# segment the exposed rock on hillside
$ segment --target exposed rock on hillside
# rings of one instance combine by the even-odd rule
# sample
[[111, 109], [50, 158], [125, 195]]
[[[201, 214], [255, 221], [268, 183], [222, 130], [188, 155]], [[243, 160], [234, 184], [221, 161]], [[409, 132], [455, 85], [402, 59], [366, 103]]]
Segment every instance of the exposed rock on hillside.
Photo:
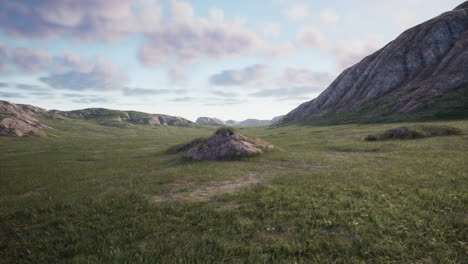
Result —
[[144, 112], [128, 111], [112, 110], [100, 108], [91, 108], [89, 109], [71, 111], [61, 111], [53, 110], [53, 113], [62, 117], [72, 119], [83, 119], [96, 121], [99, 124], [109, 126], [128, 126], [132, 124], [150, 125], [155, 126], [161, 125], [178, 126], [188, 126], [193, 125], [193, 122], [180, 117], [143, 113]]
[[212, 136], [206, 140], [198, 139], [183, 145], [177, 146], [172, 150], [179, 151], [186, 151], [184, 157], [196, 160], [230, 160], [250, 155], [261, 154], [265, 150], [273, 149], [274, 146], [262, 140], [258, 139], [254, 140], [240, 134], [229, 128], [221, 128]]
[[197, 124], [204, 125], [211, 125], [220, 126], [225, 125], [224, 121], [221, 121], [223, 120], [217, 118], [203, 117], [199, 117], [196, 121]]
[[0, 136], [16, 136], [35, 135], [44, 136], [47, 134], [42, 130], [48, 127], [40, 123], [37, 117], [43, 115], [48, 112], [46, 110], [41, 108], [28, 105], [14, 104], [4, 101], [0, 101]]
[[271, 120], [271, 125], [274, 125], [281, 122], [281, 121], [285, 116], [284, 115], [275, 117]]
[[[282, 122], [301, 121], [320, 117], [332, 113], [339, 113], [353, 111], [365, 108], [365, 113], [374, 116], [392, 116], [420, 110], [428, 109], [435, 100], [441, 96], [456, 89], [468, 89], [468, 3], [465, 2], [454, 10], [448, 12], [404, 32], [395, 40], [354, 66], [347, 69], [317, 98], [301, 105], [286, 115]], [[453, 100], [462, 100], [455, 97]], [[445, 105], [451, 105], [450, 101]]]

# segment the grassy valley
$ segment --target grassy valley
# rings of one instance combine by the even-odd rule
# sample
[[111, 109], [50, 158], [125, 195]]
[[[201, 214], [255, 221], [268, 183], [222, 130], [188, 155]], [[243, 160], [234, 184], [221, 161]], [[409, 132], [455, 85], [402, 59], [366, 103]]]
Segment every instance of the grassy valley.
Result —
[[[356, 124], [332, 126], [311, 126], [297, 125], [272, 129], [266, 127], [240, 128], [240, 132], [252, 138], [259, 137], [275, 145], [277, 149], [264, 155], [231, 162], [198, 162], [181, 159], [180, 155], [166, 152], [172, 146], [210, 135], [217, 128], [134, 125], [130, 128], [102, 126], [84, 119], [51, 120], [43, 119], [44, 123], [57, 130], [47, 130], [49, 137], [0, 137], [0, 263], [317, 263], [461, 263], [467, 260], [468, 148], [468, 135], [408, 140], [394, 140], [367, 142], [359, 140], [369, 134], [378, 134], [389, 128], [407, 124]], [[454, 126], [468, 133], [468, 121], [423, 123]]]

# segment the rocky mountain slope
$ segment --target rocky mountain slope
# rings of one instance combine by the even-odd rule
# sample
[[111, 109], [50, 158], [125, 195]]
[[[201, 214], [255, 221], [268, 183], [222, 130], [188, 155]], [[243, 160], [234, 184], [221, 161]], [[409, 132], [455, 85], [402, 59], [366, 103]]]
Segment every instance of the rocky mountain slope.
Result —
[[196, 121], [197, 124], [204, 125], [211, 125], [220, 126], [225, 125], [225, 122], [220, 119], [216, 118], [204, 117], [199, 117]]
[[[423, 118], [443, 114], [458, 117], [468, 110], [468, 48], [468, 1], [457, 8], [410, 29], [401, 34], [398, 38], [357, 64], [347, 69], [320, 95], [314, 100], [304, 103], [286, 115], [280, 123], [284, 123], [314, 119], [322, 117], [333, 116], [338, 121], [346, 121], [338, 116], [360, 119], [383, 120], [391, 118], [409, 116], [408, 113], [416, 113]], [[435, 107], [444, 109], [441, 113]], [[349, 113], [357, 113], [354, 117]]]
[[50, 119], [82, 119], [102, 125], [109, 126], [128, 127], [132, 125], [147, 125], [156, 126], [160, 125], [179, 126], [191, 126], [195, 123], [180, 117], [171, 116], [156, 114], [150, 114], [141, 112], [112, 110], [100, 108], [85, 109], [72, 111], [46, 110], [38, 107], [27, 105], [15, 104], [4, 101], [0, 101], [0, 136], [16, 136], [35, 135], [46, 136], [44, 129], [49, 127], [40, 122], [37, 118]]
[[266, 126], [271, 125], [273, 120], [267, 120], [251, 119], [247, 119], [243, 121], [239, 121], [231, 120], [224, 121], [220, 119], [217, 118], [199, 117], [196, 122], [197, 124], [206, 125], [216, 125], [220, 126], [224, 125], [231, 126]]
[[70, 111], [64, 111], [52, 110], [48, 112], [71, 119], [82, 119], [94, 121], [101, 125], [112, 126], [128, 126], [137, 124], [144, 125], [149, 125], [156, 126], [160, 125], [179, 126], [190, 126], [194, 123], [181, 117], [170, 116], [157, 114], [151, 114], [134, 111], [127, 111], [113, 110], [101, 108], [91, 108], [87, 109]]
[[47, 110], [41, 108], [28, 105], [17, 104], [13, 104], [5, 101], [0, 101], [0, 136], [17, 136], [34, 135], [45, 136], [46, 134], [43, 129], [48, 128], [48, 127], [40, 122], [37, 117], [47, 113]]

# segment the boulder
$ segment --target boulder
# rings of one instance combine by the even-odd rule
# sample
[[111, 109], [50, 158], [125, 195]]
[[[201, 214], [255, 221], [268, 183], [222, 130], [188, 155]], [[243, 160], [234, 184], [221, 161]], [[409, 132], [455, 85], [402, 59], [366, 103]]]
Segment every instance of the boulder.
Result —
[[175, 147], [174, 150], [185, 151], [184, 157], [195, 160], [231, 160], [243, 157], [255, 155], [263, 153], [266, 150], [274, 149], [274, 146], [260, 139], [251, 139], [237, 132], [230, 128], [220, 128], [216, 133], [206, 140], [198, 139], [189, 143]]

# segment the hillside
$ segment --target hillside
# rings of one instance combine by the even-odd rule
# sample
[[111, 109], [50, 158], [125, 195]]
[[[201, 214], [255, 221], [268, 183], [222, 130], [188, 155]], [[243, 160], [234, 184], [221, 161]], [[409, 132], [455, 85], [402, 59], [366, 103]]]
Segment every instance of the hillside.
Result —
[[468, 99], [468, 1], [455, 9], [410, 29], [401, 34], [398, 38], [357, 64], [347, 69], [321, 94], [314, 100], [304, 103], [286, 115], [280, 123], [284, 124], [292, 122], [303, 121], [328, 123], [393, 121], [412, 120], [447, 119], [467, 118]]
[[190, 126], [195, 124], [190, 121], [180, 117], [156, 114], [151, 114], [134, 111], [129, 111], [113, 110], [101, 108], [91, 108], [87, 109], [70, 111], [65, 111], [51, 110], [50, 112], [72, 119], [81, 119], [93, 121], [101, 125], [110, 126], [126, 126], [138, 124], [141, 125], [149, 125], [156, 126], [160, 125], [179, 126]]
[[17, 136], [34, 135], [45, 136], [46, 134], [43, 130], [48, 127], [42, 123], [36, 118], [39, 116], [47, 113], [47, 110], [29, 105], [15, 104], [10, 103], [5, 101], [0, 101], [0, 136]]
[[58, 120], [71, 119], [84, 120], [106, 126], [125, 127], [129, 127], [133, 125], [141, 125], [158, 126], [162, 125], [186, 127], [196, 125], [192, 122], [180, 117], [156, 114], [151, 114], [134, 111], [128, 111], [112, 110], [101, 108], [93, 108], [80, 110], [68, 111], [51, 110], [49, 111], [35, 106], [10, 103], [6, 101], [0, 101], [0, 136], [20, 136], [33, 135], [46, 136], [44, 129], [52, 128], [44, 124], [47, 120], [60, 119]]

